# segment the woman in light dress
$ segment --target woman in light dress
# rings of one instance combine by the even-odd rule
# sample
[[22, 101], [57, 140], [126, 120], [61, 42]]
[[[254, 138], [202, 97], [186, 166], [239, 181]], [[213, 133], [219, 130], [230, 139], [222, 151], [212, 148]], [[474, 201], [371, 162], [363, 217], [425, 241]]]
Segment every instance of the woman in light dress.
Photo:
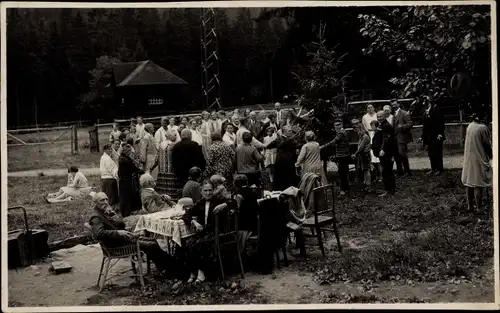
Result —
[[466, 187], [468, 206], [469, 211], [481, 214], [485, 214], [485, 209], [483, 203], [483, 199], [484, 189], [490, 187], [492, 183], [493, 173], [492, 162], [493, 154], [492, 152], [491, 133], [484, 120], [484, 113], [479, 113], [474, 116], [473, 122], [467, 127], [464, 150], [464, 160], [462, 174], [462, 182]]
[[294, 167], [301, 169], [301, 177], [307, 173], [317, 174], [319, 178], [320, 177], [322, 184], [326, 185], [327, 183], [326, 175], [324, 171], [323, 164], [320, 155], [320, 147], [319, 143], [315, 141], [315, 136], [314, 132], [310, 131], [305, 131], [305, 137], [306, 143], [302, 147]]
[[[156, 153], [155, 139], [153, 135], [154, 133], [154, 127], [152, 123], [147, 123], [144, 128], [145, 130], [145, 135], [141, 138], [139, 146], [140, 151], [139, 152], [139, 158], [143, 169], [149, 169], [154, 162]], [[157, 172], [151, 172], [151, 175], [156, 178]]]
[[200, 127], [200, 131], [202, 138], [202, 147], [205, 157], [209, 146], [211, 145], [211, 141], [210, 120], [210, 113], [206, 111], [202, 111], [202, 118]]
[[70, 201], [76, 198], [80, 198], [85, 196], [89, 194], [92, 190], [88, 183], [87, 179], [83, 173], [79, 172], [79, 169], [75, 166], [71, 166], [68, 170], [68, 182], [66, 186], [60, 188], [59, 192], [48, 194], [45, 198], [46, 202], [52, 203]]
[[[264, 166], [269, 176], [271, 183], [273, 182], [274, 172], [274, 166], [276, 159], [277, 149], [275, 148], [267, 148], [265, 149], [264, 150]], [[266, 129], [267, 135], [263, 138], [263, 142], [264, 146], [266, 146], [274, 140], [276, 139], [276, 128], [272, 126], [270, 126]]]
[[362, 118], [362, 125], [365, 131], [369, 132], [373, 131], [371, 125], [369, 124], [373, 121], [377, 121], [377, 118], [375, 110], [373, 105], [372, 104], [368, 104], [367, 107], [367, 112]]

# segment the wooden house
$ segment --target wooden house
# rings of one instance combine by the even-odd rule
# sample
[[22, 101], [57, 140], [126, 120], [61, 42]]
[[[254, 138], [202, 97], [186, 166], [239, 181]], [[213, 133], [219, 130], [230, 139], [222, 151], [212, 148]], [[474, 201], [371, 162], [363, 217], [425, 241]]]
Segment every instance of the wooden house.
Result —
[[143, 116], [160, 115], [180, 111], [191, 101], [187, 87], [188, 83], [172, 73], [149, 60], [146, 61], [117, 64], [113, 67], [112, 78], [109, 86], [113, 91], [113, 98], [115, 117], [121, 117], [126, 118], [139, 115]]

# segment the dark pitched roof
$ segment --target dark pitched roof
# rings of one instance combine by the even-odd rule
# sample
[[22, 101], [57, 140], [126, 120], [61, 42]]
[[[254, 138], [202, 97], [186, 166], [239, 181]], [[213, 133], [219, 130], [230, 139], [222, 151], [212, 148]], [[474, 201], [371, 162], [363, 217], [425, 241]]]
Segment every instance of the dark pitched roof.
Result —
[[149, 60], [145, 60], [147, 61], [123, 63], [114, 65], [113, 70], [116, 82], [116, 86], [119, 87], [135, 85], [151, 85], [174, 84], [187, 84], [187, 82], [170, 72]]

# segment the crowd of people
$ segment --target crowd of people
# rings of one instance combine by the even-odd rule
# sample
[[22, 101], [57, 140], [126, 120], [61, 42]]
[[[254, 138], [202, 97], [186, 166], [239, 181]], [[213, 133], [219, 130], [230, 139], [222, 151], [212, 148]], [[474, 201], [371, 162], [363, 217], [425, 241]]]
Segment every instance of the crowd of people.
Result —
[[[337, 164], [341, 195], [349, 191], [349, 164], [355, 163], [358, 184], [371, 191], [372, 181], [384, 181], [387, 193], [395, 193], [392, 165], [395, 160], [398, 175], [411, 175], [407, 154], [409, 142], [413, 141], [411, 130], [413, 125], [409, 113], [400, 108], [398, 101], [394, 101], [377, 113], [371, 103], [361, 121], [357, 119], [352, 120], [352, 126], [360, 138], [357, 151], [351, 155], [350, 141], [341, 119], [335, 122], [336, 136], [332, 141], [320, 146], [313, 131], [305, 132], [305, 144], [301, 147], [296, 147], [291, 127], [298, 116], [291, 110], [282, 110], [280, 104], [276, 103], [274, 112], [258, 114], [248, 109], [241, 113], [237, 110], [228, 114], [223, 111], [205, 112], [189, 120], [185, 116], [178, 121], [174, 118], [161, 118], [161, 128], [155, 131], [151, 123], [144, 123], [141, 117], [137, 117], [137, 122], [121, 132], [115, 124], [110, 135], [110, 144], [105, 147], [104, 163], [108, 164], [112, 159], [119, 167], [116, 177], [121, 183], [118, 194], [124, 193], [119, 202], [115, 192], [111, 193], [112, 204], [120, 202], [122, 214], [126, 215], [139, 208], [138, 182], [138, 175], [149, 171], [156, 179], [156, 189], [175, 200], [181, 197], [183, 187], [189, 179], [189, 170], [194, 167], [202, 169], [202, 179], [208, 179], [213, 175], [221, 175], [230, 186], [233, 174], [245, 174], [250, 184], [275, 190], [283, 190], [290, 186], [296, 186], [304, 174], [313, 172], [324, 185], [328, 180], [324, 165], [323, 150], [331, 147]], [[439, 164], [439, 146], [432, 141], [430, 145], [437, 156], [432, 158], [433, 173], [441, 173], [443, 168]], [[110, 181], [107, 186], [116, 186]], [[444, 133], [439, 139], [444, 141]], [[104, 175], [108, 179], [109, 173]]]
[[[336, 137], [322, 145], [318, 144], [314, 131], [305, 131], [305, 144], [298, 146], [293, 139], [292, 126], [298, 115], [282, 109], [277, 102], [274, 112], [258, 114], [248, 109], [241, 113], [237, 110], [228, 114], [223, 111], [206, 112], [190, 119], [161, 118], [161, 128], [155, 130], [153, 124], [144, 122], [139, 116], [134, 124], [121, 131], [116, 123], [109, 136], [109, 143], [104, 146], [100, 167], [102, 184], [100, 193], [94, 194], [96, 214], [90, 223], [98, 237], [107, 235], [102, 229], [113, 230], [130, 239], [136, 235], [123, 229], [122, 223], [103, 222], [101, 218], [126, 218], [133, 215], [157, 212], [180, 205], [189, 213], [184, 215], [185, 222], [195, 228], [200, 234], [188, 240], [188, 262], [191, 273], [189, 281], [203, 281], [205, 277], [202, 266], [213, 242], [213, 216], [222, 211], [240, 210], [247, 225], [241, 229], [246, 230], [247, 237], [256, 230], [256, 217], [247, 212], [256, 212], [257, 200], [249, 189], [283, 191], [292, 186], [311, 191], [310, 185], [327, 185], [331, 179], [325, 171], [323, 152], [333, 147], [333, 158], [338, 168], [338, 180], [341, 197], [350, 191], [349, 166], [354, 163], [356, 174], [356, 185], [365, 192], [374, 192], [373, 183], [382, 182], [385, 191], [378, 195], [382, 197], [396, 193], [396, 176], [412, 176], [408, 158], [408, 144], [414, 140], [411, 131], [413, 124], [410, 113], [400, 108], [399, 101], [395, 99], [377, 112], [372, 104], [367, 105], [367, 112], [361, 119], [353, 118], [350, 125], [357, 134], [358, 141], [356, 151], [352, 153], [348, 132], [341, 119], [334, 122]], [[491, 184], [491, 140], [488, 129], [478, 116], [468, 127], [465, 145], [465, 159], [462, 180], [467, 189], [469, 210], [481, 212], [483, 189]], [[426, 97], [421, 142], [427, 147], [431, 168], [427, 175], [439, 175], [443, 173], [444, 118], [430, 97]], [[68, 185], [55, 194], [48, 195], [48, 199], [64, 199], [89, 186], [84, 176], [74, 167], [71, 167]], [[151, 242], [146, 240], [147, 249], [154, 252], [154, 260], [160, 260], [157, 248], [151, 248]], [[158, 269], [165, 269], [165, 264], [158, 264]]]

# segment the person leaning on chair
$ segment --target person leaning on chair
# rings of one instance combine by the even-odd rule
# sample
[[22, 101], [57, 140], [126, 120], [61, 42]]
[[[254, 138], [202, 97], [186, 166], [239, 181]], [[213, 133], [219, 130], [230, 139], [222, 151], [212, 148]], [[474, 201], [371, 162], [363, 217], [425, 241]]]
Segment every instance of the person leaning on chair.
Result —
[[90, 218], [89, 223], [94, 238], [103, 244], [106, 248], [115, 248], [133, 244], [139, 240], [140, 249], [144, 251], [153, 262], [160, 273], [162, 273], [167, 269], [169, 257], [159, 246], [156, 240], [138, 235], [140, 234], [130, 232], [125, 230], [125, 225], [122, 219], [108, 203], [108, 198], [105, 193], [100, 192], [93, 195], [93, 213]]

